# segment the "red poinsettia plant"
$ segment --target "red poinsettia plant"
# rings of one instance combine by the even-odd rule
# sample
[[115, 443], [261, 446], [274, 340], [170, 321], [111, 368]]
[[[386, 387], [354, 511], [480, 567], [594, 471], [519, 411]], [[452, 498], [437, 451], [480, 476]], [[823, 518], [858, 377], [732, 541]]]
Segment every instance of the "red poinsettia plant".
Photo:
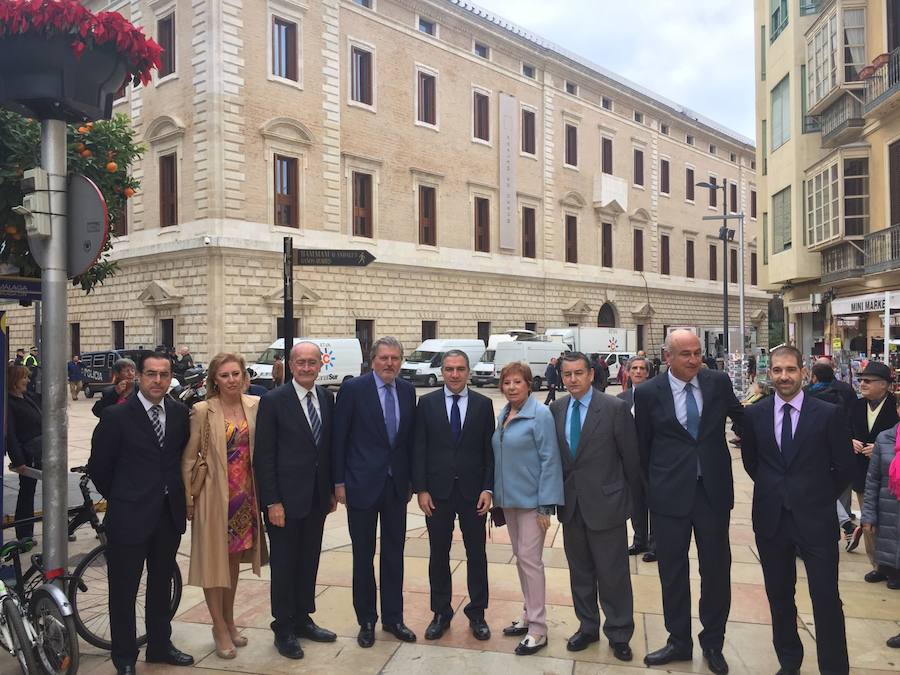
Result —
[[67, 35], [72, 37], [71, 48], [74, 56], [79, 59], [86, 49], [111, 47], [121, 57], [127, 61], [129, 76], [134, 84], [149, 84], [151, 77], [151, 69], [160, 67], [161, 47], [117, 12], [102, 11], [94, 15], [77, 0], [0, 0], [0, 39], [20, 35], [40, 35], [48, 38]]

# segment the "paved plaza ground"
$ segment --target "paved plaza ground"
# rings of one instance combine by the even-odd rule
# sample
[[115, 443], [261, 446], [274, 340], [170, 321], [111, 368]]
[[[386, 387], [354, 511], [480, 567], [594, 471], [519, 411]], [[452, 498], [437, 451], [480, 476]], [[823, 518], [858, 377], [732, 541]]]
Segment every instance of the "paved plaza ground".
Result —
[[[200, 675], [219, 673], [317, 673], [365, 675], [371, 673], [427, 673], [431, 675], [470, 673], [502, 673], [586, 675], [596, 673], [623, 675], [647, 669], [641, 661], [646, 653], [665, 644], [661, 591], [656, 566], [631, 557], [636, 629], [632, 643], [635, 659], [629, 666], [615, 660], [605, 640], [575, 655], [566, 651], [566, 638], [577, 630], [560, 527], [555, 521], [547, 534], [545, 556], [549, 634], [549, 646], [536, 657], [513, 656], [516, 639], [502, 637], [501, 629], [520, 614], [522, 597], [506, 528], [494, 528], [487, 543], [491, 601], [486, 616], [494, 636], [488, 642], [474, 640], [460, 608], [466, 604], [466, 561], [458, 529], [451, 556], [456, 608], [460, 610], [450, 629], [439, 642], [425, 641], [424, 631], [431, 618], [428, 594], [428, 542], [424, 519], [413, 498], [409, 506], [405, 567], [405, 621], [420, 637], [415, 644], [405, 644], [377, 629], [375, 647], [361, 650], [356, 643], [357, 626], [351, 600], [351, 551], [345, 511], [341, 508], [327, 519], [319, 574], [316, 622], [338, 633], [338, 642], [324, 645], [301, 641], [306, 654], [302, 662], [281, 658], [272, 644], [268, 567], [258, 579], [249, 570], [242, 573], [236, 605], [236, 621], [250, 641], [232, 661], [217, 658], [201, 588], [186, 587], [173, 627], [173, 642], [181, 649], [193, 655]], [[734, 675], [775, 673], [779, 668], [772, 648], [768, 606], [750, 520], [752, 484], [742, 467], [739, 450], [732, 450], [736, 505], [731, 517], [732, 579], [733, 599], [724, 652]], [[900, 671], [900, 651], [887, 648], [884, 640], [900, 632], [900, 592], [862, 581], [869, 565], [862, 547], [852, 554], [841, 551], [839, 577], [845, 611], [852, 672], [862, 675]], [[87, 462], [91, 433], [96, 421], [90, 411], [91, 403], [82, 399], [69, 406], [70, 467]], [[802, 564], [799, 560], [797, 597], [801, 634], [806, 652], [803, 673], [816, 673], [814, 622]], [[109, 675], [115, 672], [107, 654], [82, 642], [82, 673]], [[708, 672], [697, 644], [693, 662], [671, 664], [662, 670], [670, 672]], [[692, 549], [692, 582], [695, 637], [700, 628], [697, 613], [699, 582], [695, 553]], [[171, 672], [187, 675], [187, 669], [139, 663], [137, 672], [158, 675]], [[183, 539], [178, 561], [186, 577], [190, 552], [190, 535]], [[9, 657], [0, 657], [0, 675], [18, 672], [18, 665]], [[495, 388], [481, 390], [493, 398], [498, 411], [502, 398]], [[90, 545], [90, 537], [85, 533], [73, 547]]]

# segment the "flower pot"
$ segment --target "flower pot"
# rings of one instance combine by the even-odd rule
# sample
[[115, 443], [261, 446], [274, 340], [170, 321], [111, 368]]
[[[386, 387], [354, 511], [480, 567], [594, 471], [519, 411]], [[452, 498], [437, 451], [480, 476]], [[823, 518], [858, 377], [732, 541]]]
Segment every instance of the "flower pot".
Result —
[[867, 65], [860, 69], [858, 76], [860, 80], [864, 80], [869, 79], [873, 75], [875, 71], [875, 67], [872, 65]]
[[874, 58], [872, 64], [876, 68], [877, 68], [889, 62], [890, 54], [886, 53], [882, 53]]
[[85, 50], [79, 59], [72, 51], [72, 35], [61, 35], [48, 38], [30, 34], [0, 37], [0, 106], [39, 119], [57, 119], [73, 122], [89, 119], [105, 119], [111, 116], [114, 94], [124, 82], [127, 72], [127, 64], [114, 50], [112, 45]]

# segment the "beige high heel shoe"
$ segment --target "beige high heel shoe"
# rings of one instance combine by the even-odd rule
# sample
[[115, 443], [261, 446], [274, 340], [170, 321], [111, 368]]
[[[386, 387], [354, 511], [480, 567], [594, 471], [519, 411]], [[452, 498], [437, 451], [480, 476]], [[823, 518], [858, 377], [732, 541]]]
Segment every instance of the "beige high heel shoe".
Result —
[[233, 646], [227, 649], [220, 649], [213, 629], [213, 636], [215, 647], [215, 653], [219, 658], [223, 659], [228, 660], [236, 658], [237, 654], [236, 650]]

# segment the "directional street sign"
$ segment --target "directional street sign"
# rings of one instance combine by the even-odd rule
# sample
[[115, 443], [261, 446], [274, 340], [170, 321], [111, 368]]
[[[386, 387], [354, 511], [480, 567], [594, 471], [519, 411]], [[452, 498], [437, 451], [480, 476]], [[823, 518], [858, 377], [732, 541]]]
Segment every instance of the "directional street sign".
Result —
[[303, 266], [338, 266], [365, 267], [377, 259], [368, 250], [306, 249], [295, 249], [295, 264]]

